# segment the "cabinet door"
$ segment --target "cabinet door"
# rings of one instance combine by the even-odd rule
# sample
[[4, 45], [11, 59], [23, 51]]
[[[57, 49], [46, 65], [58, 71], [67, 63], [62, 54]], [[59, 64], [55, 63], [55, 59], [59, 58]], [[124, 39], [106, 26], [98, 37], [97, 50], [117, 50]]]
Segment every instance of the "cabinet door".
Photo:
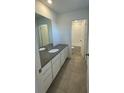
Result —
[[55, 78], [60, 69], [60, 54], [56, 56], [52, 61], [52, 65], [53, 75], [53, 80]]
[[64, 48], [61, 52], [61, 67], [64, 63], [65, 59], [65, 54], [64, 56], [65, 52], [65, 51]]
[[65, 54], [64, 59], [65, 59], [65, 61], [68, 56], [68, 48], [67, 46], [64, 50], [65, 53], [63, 54]]
[[50, 60], [42, 69], [42, 76], [44, 73], [45, 75], [47, 71], [52, 69], [51, 66], [52, 62]]
[[51, 68], [52, 64], [51, 62], [52, 61], [48, 62], [48, 64], [43, 67], [42, 70], [41, 76], [42, 88], [42, 93], [46, 93], [47, 89], [48, 89], [52, 82], [52, 66]]

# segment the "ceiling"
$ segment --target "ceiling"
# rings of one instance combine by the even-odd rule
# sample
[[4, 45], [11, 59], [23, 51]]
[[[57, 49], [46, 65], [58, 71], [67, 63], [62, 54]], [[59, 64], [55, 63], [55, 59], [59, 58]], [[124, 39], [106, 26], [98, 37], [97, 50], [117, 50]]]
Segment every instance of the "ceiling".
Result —
[[80, 9], [84, 8], [88, 8], [89, 6], [89, 0], [52, 0], [53, 2], [51, 5], [47, 3], [47, 0], [40, 0], [41, 2], [50, 8], [57, 13], [64, 13], [69, 12]]

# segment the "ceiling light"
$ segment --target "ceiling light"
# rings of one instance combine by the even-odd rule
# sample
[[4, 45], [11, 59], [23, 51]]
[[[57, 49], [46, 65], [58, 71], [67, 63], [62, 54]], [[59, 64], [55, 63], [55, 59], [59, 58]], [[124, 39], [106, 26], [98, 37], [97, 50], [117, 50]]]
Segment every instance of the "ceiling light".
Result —
[[46, 1], [50, 4], [52, 4], [52, 0], [48, 0]]

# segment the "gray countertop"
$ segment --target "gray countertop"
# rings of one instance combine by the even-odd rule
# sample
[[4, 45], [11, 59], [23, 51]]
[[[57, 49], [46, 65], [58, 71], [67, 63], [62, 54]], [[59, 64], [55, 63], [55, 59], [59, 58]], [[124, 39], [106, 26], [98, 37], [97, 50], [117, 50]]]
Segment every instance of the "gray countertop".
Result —
[[[51, 60], [59, 53], [66, 47], [68, 46], [65, 44], [59, 44], [55, 46], [50, 48], [51, 49], [48, 49], [44, 51], [39, 51], [40, 55], [40, 59], [42, 68]], [[48, 51], [52, 49], [59, 49], [59, 51], [54, 53], [49, 53]]]

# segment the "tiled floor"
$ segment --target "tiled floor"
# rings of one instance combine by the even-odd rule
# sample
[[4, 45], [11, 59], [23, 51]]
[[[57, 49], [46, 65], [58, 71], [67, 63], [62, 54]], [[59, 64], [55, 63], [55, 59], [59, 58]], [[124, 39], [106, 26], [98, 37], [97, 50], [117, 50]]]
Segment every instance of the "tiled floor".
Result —
[[67, 59], [65, 63], [55, 79], [50, 87], [47, 92], [48, 93], [87, 93], [86, 84], [86, 66], [85, 62], [83, 62], [80, 51], [80, 48], [79, 47], [75, 47], [72, 51], [73, 51], [71, 59]]

